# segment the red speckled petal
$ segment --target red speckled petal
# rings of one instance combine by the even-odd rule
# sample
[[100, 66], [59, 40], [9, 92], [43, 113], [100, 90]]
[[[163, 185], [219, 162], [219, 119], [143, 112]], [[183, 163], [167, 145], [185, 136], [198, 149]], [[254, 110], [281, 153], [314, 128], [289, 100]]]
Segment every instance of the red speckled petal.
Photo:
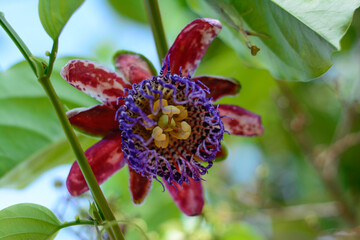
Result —
[[148, 179], [147, 177], [144, 177], [139, 174], [129, 166], [129, 188], [132, 198], [134, 204], [139, 205], [137, 204], [142, 204], [146, 197], [150, 191], [152, 186], [152, 179]]
[[224, 117], [222, 119], [226, 130], [235, 135], [250, 136], [258, 136], [263, 134], [264, 129], [262, 125], [260, 116], [238, 106], [234, 105], [219, 105], [219, 111], [221, 116], [227, 115]]
[[[173, 181], [173, 185], [169, 185], [166, 180], [163, 181], [172, 198], [176, 204], [182, 212], [189, 216], [193, 216], [200, 215], [202, 212], [204, 201], [203, 191], [201, 181], [195, 182], [192, 178], [188, 178], [190, 179], [190, 185], [184, 182], [181, 187], [177, 183]], [[176, 185], [176, 188], [173, 186]]]
[[95, 98], [105, 103], [111, 103], [116, 102], [117, 97], [123, 96], [123, 89], [131, 87], [128, 81], [126, 81], [124, 77], [117, 73], [96, 62], [85, 60], [80, 60], [76, 59], [68, 62], [62, 69], [60, 74], [67, 82], [78, 89]]
[[[107, 179], [117, 171], [121, 169], [125, 164], [124, 155], [121, 149], [121, 133], [119, 132], [107, 136], [84, 152], [99, 184], [103, 183]], [[66, 182], [67, 188], [71, 195], [75, 196], [79, 195], [83, 193], [89, 189], [82, 174], [77, 161], [72, 166]]]
[[116, 54], [114, 58], [115, 66], [118, 71], [123, 74], [126, 79], [131, 83], [138, 83], [145, 79], [149, 79], [156, 74], [155, 70], [150, 61], [148, 60], [142, 55], [127, 51], [121, 51]]
[[221, 23], [217, 20], [204, 18], [205, 19], [197, 19], [192, 22], [185, 27], [180, 33], [172, 46], [169, 50], [163, 62], [166, 64], [168, 63], [168, 58], [170, 58], [170, 65], [171, 73], [175, 73], [178, 74], [181, 66], [181, 71], [184, 76], [186, 76], [189, 74], [192, 76], [205, 53], [208, 47], [220, 31], [222, 27]]
[[119, 123], [115, 119], [116, 109], [110, 105], [111, 106], [103, 104], [104, 105], [96, 105], [89, 108], [79, 108], [73, 109], [67, 112], [67, 116], [71, 124], [75, 127], [80, 131], [84, 132], [90, 135], [99, 136], [105, 136], [115, 131], [119, 130]]
[[213, 101], [215, 101], [225, 96], [238, 94], [239, 90], [240, 90], [241, 86], [239, 82], [233, 79], [220, 76], [212, 76], [202, 75], [204, 76], [199, 76], [192, 78], [195, 81], [200, 81], [209, 88], [210, 94], [207, 96], [213, 97]]

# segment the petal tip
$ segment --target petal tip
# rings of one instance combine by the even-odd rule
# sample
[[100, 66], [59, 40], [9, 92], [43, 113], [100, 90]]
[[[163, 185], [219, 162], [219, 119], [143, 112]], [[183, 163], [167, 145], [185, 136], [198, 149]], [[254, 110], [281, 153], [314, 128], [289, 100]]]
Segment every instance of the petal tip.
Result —
[[216, 28], [220, 31], [222, 29], [222, 25], [220, 21], [216, 19], [207, 18], [203, 18], [203, 20], [204, 20]]
[[75, 197], [78, 196], [86, 191], [86, 189], [77, 189], [76, 184], [75, 185], [69, 177], [68, 177], [66, 181], [66, 185], [67, 189], [70, 194], [70, 195]]

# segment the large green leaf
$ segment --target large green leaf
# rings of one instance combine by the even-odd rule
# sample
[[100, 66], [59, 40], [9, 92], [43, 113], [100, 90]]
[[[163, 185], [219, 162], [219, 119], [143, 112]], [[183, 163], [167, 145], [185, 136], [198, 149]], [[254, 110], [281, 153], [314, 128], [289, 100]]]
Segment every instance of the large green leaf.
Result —
[[[5, 179], [1, 181], [1, 186], [8, 185], [7, 179], [13, 180], [12, 186], [24, 186], [25, 182], [23, 177], [18, 183], [15, 176], [23, 175], [29, 177], [27, 184], [35, 177], [51, 167], [74, 160], [69, 147], [64, 141], [65, 137], [60, 124], [45, 93], [31, 71], [26, 62], [22, 62], [14, 66], [5, 72], [0, 72], [0, 163], [0, 178], [4, 177], [8, 172], [9, 174]], [[52, 81], [63, 103], [70, 108], [95, 105], [98, 102], [72, 87], [61, 78], [59, 74], [60, 69], [70, 58], [57, 60], [52, 77]], [[80, 139], [85, 149], [96, 140], [83, 136]], [[34, 176], [30, 176], [33, 172]]]
[[57, 217], [47, 208], [39, 205], [27, 203], [20, 204], [14, 205], [0, 211], [0, 240], [19, 240], [23, 239], [30, 240], [46, 240], [54, 238], [61, 224]]
[[[317, 77], [326, 72], [332, 64], [331, 59], [333, 52], [339, 50], [339, 41], [345, 33], [351, 21], [354, 10], [360, 5], [360, 0], [321, 0], [315, 1], [301, 0], [297, 1], [285, 0], [211, 0], [188, 0], [189, 4], [196, 12], [205, 17], [219, 18], [223, 22], [224, 28], [220, 36], [226, 43], [233, 47], [242, 58], [250, 65], [268, 69], [275, 78], [281, 79], [306, 81]], [[250, 42], [260, 48], [260, 52], [254, 57], [248, 49], [240, 30], [242, 28], [247, 31], [260, 34], [262, 36], [249, 36]]]
[[39, 0], [39, 14], [41, 22], [45, 30], [48, 34], [54, 40], [58, 38], [63, 28], [69, 19], [72, 15], [80, 6], [85, 0]]

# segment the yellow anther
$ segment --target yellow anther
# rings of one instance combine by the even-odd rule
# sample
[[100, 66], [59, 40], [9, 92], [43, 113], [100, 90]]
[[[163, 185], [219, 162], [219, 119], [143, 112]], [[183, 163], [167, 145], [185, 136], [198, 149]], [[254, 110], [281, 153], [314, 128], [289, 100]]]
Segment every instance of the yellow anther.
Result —
[[155, 141], [165, 141], [166, 139], [166, 135], [163, 133], [155, 137]]
[[178, 114], [180, 113], [180, 109], [177, 108], [177, 107], [171, 105], [164, 107], [162, 110], [163, 114], [170, 115], [168, 116], [173, 116], [174, 114]]
[[152, 133], [152, 137], [155, 139], [161, 135], [162, 133], [163, 135], [163, 129], [158, 126], [157, 126], [153, 129]]
[[[160, 100], [158, 100], [154, 102], [153, 107], [153, 111], [156, 112], [159, 110], [160, 106]], [[167, 100], [163, 99], [161, 99], [162, 106], [164, 107], [168, 106], [168, 104]]]
[[191, 132], [191, 127], [187, 122], [183, 121], [181, 123], [181, 129], [185, 132]]
[[[156, 146], [160, 148], [167, 148], [167, 147], [169, 144], [169, 137], [168, 133], [164, 134], [164, 133], [159, 136], [162, 136], [155, 139], [154, 140]], [[162, 137], [163, 136], [165, 137]]]
[[188, 113], [185, 107], [183, 106], [176, 106], [180, 111], [180, 113], [176, 116], [174, 118], [176, 122], [181, 121], [187, 118], [188, 117]]
[[191, 133], [191, 126], [187, 123], [184, 121], [182, 121], [179, 125], [178, 123], [179, 129], [180, 130], [170, 132], [171, 136], [178, 139], [188, 139], [190, 137]]

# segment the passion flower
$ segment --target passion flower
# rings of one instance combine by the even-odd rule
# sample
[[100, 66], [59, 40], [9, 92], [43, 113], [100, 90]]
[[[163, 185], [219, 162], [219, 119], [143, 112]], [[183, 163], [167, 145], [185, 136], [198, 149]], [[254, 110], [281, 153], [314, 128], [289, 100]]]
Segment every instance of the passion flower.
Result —
[[[221, 141], [225, 132], [235, 135], [250, 136], [262, 135], [263, 129], [259, 116], [235, 105], [212, 105], [214, 101], [224, 96], [237, 94], [240, 87], [239, 83], [231, 79], [217, 76], [192, 76], [211, 42], [221, 30], [221, 23], [213, 19], [196, 19], [183, 29], [168, 52], [161, 73], [157, 75], [151, 63], [143, 56], [132, 52], [124, 51], [118, 52], [114, 57], [116, 72], [98, 63], [85, 60], [72, 60], [61, 70], [61, 76], [71, 85], [102, 102], [103, 103], [89, 108], [80, 108], [71, 110], [67, 114], [72, 125], [78, 129], [89, 134], [104, 137], [100, 141], [85, 151], [86, 156], [99, 184], [103, 182], [127, 163], [130, 176], [129, 184], [133, 202], [139, 204], [143, 202], [151, 187], [153, 179], [162, 179], [173, 200], [184, 213], [191, 216], [201, 214], [204, 202], [201, 177], [208, 171], [217, 155], [221, 154]], [[77, 163], [74, 161], [67, 180], [67, 187], [70, 193], [75, 196], [87, 191], [88, 187]]]

